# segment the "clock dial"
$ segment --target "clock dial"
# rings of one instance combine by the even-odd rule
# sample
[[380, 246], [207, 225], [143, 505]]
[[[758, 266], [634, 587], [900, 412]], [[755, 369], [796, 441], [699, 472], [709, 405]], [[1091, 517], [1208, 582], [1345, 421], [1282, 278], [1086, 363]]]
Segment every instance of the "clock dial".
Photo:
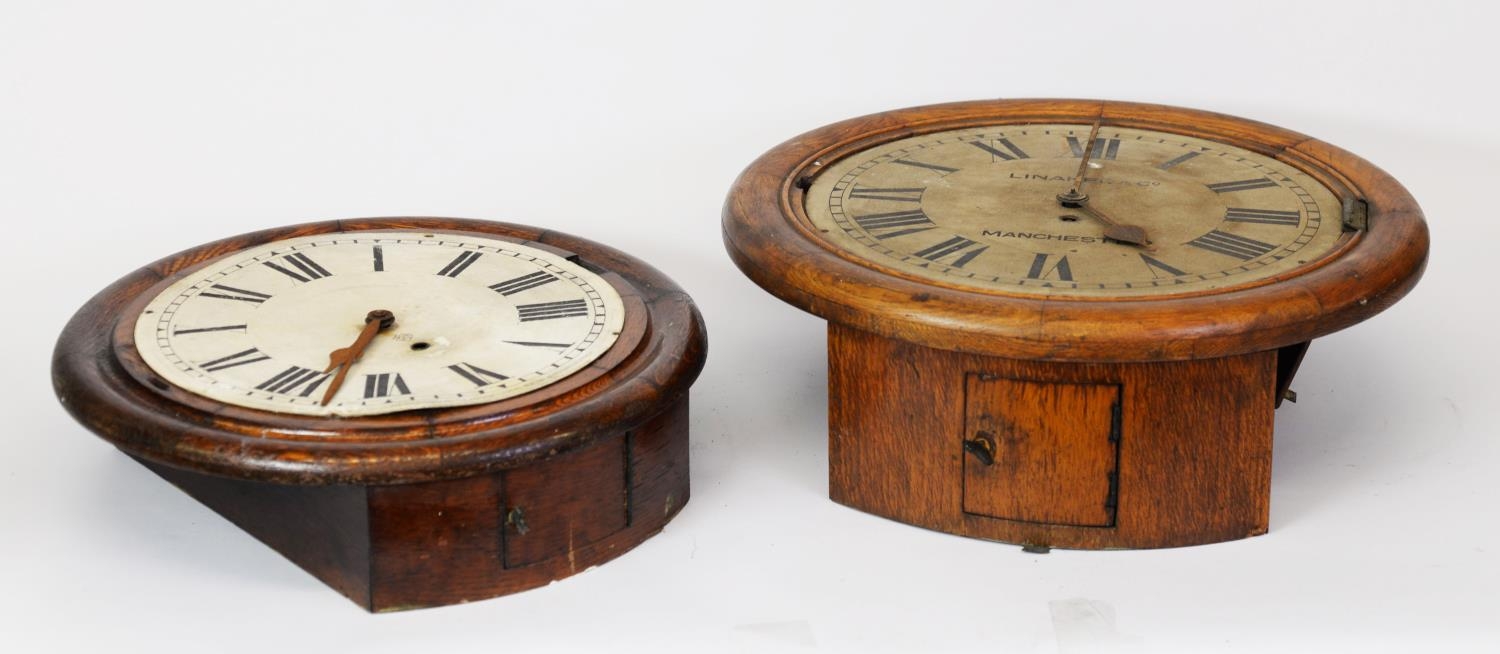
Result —
[[[836, 247], [883, 269], [927, 279], [1004, 292], [1050, 296], [1155, 296], [1245, 285], [1306, 266], [1334, 250], [1342, 238], [1341, 203], [1329, 189], [1299, 169], [1251, 151], [1207, 140], [1156, 131], [1103, 126], [1089, 144], [1090, 125], [1030, 124], [948, 130], [890, 142], [846, 156], [821, 169], [805, 195], [805, 212], [820, 235]], [[1086, 155], [1088, 160], [1079, 190], [1087, 199], [1067, 204], [1058, 198], [1072, 189]]]
[[[229, 254], [171, 284], [148, 304], [135, 322], [135, 341], [143, 359], [163, 379], [189, 391], [236, 406], [303, 415], [363, 416], [415, 409], [487, 403], [536, 390], [580, 370], [606, 352], [620, 333], [625, 314], [618, 292], [597, 275], [551, 252], [499, 239], [437, 233], [370, 231], [288, 239]], [[395, 314], [387, 328], [366, 328], [366, 316], [381, 309]]]

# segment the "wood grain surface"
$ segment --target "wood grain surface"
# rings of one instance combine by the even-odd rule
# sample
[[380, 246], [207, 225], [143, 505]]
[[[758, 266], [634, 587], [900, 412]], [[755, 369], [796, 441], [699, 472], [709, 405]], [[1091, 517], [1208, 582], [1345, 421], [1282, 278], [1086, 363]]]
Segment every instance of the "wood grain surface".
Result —
[[[837, 502], [887, 518], [940, 531], [1019, 544], [1086, 549], [1171, 547], [1231, 540], [1266, 532], [1268, 521], [1276, 358], [1274, 351], [1194, 361], [1078, 364], [1027, 361], [939, 350], [830, 323], [829, 332], [829, 422], [830, 496]], [[963, 445], [980, 431], [990, 431], [998, 443], [994, 465], [984, 466]], [[1110, 443], [1109, 415], [1116, 400], [1120, 403], [1118, 443]], [[1111, 454], [1117, 451], [1114, 506], [1109, 506]], [[966, 415], [975, 406], [991, 410]]]

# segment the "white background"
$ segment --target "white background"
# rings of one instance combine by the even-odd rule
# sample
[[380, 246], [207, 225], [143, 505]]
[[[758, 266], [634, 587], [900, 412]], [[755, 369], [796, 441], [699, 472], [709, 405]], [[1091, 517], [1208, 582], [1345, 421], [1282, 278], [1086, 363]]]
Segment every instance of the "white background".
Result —
[[[0, 215], [4, 221], [4, 429], [0, 471], [0, 648], [6, 651], [381, 652], [635, 651], [670, 652], [856, 652], [1325, 651], [1500, 651], [1500, 463], [1496, 333], [1497, 153], [1494, 5], [1275, 2], [1229, 3], [713, 3], [669, 5], [466, 2], [4, 2], [0, 8]], [[1114, 98], [1185, 105], [1256, 118], [1310, 134], [1363, 155], [1405, 182], [1426, 210], [1434, 236], [1429, 270], [1412, 296], [1368, 323], [1316, 341], [1295, 384], [1302, 401], [1278, 411], [1270, 534], [1244, 541], [1174, 550], [1024, 554], [1016, 547], [927, 532], [846, 509], [826, 500], [824, 324], [766, 295], [732, 268], [719, 241], [721, 200], [737, 173], [763, 151], [803, 131], [847, 117], [898, 107], [962, 99], [1045, 96]], [[697, 298], [711, 331], [709, 364], [693, 392], [693, 500], [665, 532], [618, 560], [547, 588], [467, 605], [373, 617], [77, 426], [56, 403], [47, 382], [50, 348], [68, 316], [98, 290], [143, 263], [204, 241], [286, 223], [369, 215], [448, 215], [524, 222], [588, 236], [653, 262]]]

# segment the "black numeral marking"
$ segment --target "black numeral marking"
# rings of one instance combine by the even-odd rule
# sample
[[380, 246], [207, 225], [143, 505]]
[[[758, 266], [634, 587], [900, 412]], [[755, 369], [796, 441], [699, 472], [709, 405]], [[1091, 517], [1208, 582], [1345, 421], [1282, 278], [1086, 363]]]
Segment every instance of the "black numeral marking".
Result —
[[490, 371], [468, 363], [461, 363], [447, 366], [450, 370], [477, 386], [483, 386], [492, 383], [509, 379], [506, 375]]
[[588, 303], [583, 299], [570, 300], [520, 305], [516, 307], [521, 322], [544, 320], [583, 316], [588, 316]]
[[379, 245], [374, 245], [372, 249], [373, 271], [380, 272], [385, 270], [384, 265], [383, 246]]
[[1049, 266], [1050, 255], [1043, 253], [1036, 253], [1026, 278], [1043, 280], [1048, 278], [1055, 273], [1058, 280], [1072, 282], [1073, 278], [1067, 255], [1059, 258]]
[[1266, 254], [1275, 249], [1275, 245], [1220, 231], [1215, 230], [1187, 243], [1192, 246], [1244, 260], [1249, 260]]
[[380, 373], [378, 374], [366, 374], [363, 395], [364, 399], [387, 397], [394, 391], [397, 395], [408, 395], [412, 393], [399, 373]]
[[930, 261], [938, 262], [943, 258], [954, 254], [963, 253], [950, 266], [957, 268], [961, 268], [988, 249], [989, 246], [981, 246], [976, 242], [963, 237], [956, 236], [948, 240], [936, 244], [913, 253], [917, 256]]
[[959, 169], [950, 167], [916, 161], [908, 159], [896, 159], [893, 163], [932, 170], [944, 175], [958, 171]]
[[475, 261], [480, 258], [481, 253], [473, 251], [464, 251], [458, 255], [436, 274], [456, 278]]
[[565, 349], [573, 346], [572, 343], [535, 342], [529, 341], [503, 341], [507, 343], [529, 347], [533, 347], [553, 349]]
[[1187, 273], [1143, 253], [1139, 253], [1140, 258], [1148, 267], [1152, 273], [1154, 278], [1160, 278], [1158, 270], [1166, 273], [1172, 276], [1179, 276], [1186, 275]]
[[210, 292], [206, 291], [199, 294], [201, 297], [205, 297], [249, 302], [259, 304], [272, 297], [271, 295], [218, 284], [213, 284], [209, 287], [219, 292]]
[[301, 391], [298, 395], [302, 397], [309, 397], [330, 375], [316, 370], [308, 369], [297, 366], [291, 366], [276, 375], [256, 386], [257, 390], [289, 395]]
[[1028, 154], [1023, 151], [1007, 138], [1003, 138], [994, 140], [995, 145], [991, 145], [985, 141], [977, 140], [968, 143], [992, 155], [992, 161], [996, 158], [1007, 161], [1030, 158]]
[[852, 199], [862, 199], [895, 201], [919, 203], [925, 188], [920, 187], [900, 188], [888, 188], [860, 187], [856, 186], [850, 192], [848, 197]]
[[919, 209], [914, 210], [872, 214], [853, 218], [855, 223], [865, 230], [870, 231], [904, 228], [897, 231], [873, 234], [876, 239], [887, 239], [928, 230], [935, 227], [931, 220]]
[[[331, 276], [332, 274], [314, 261], [304, 253], [297, 252], [282, 257], [282, 265], [272, 261], [262, 262], [265, 266], [284, 274], [300, 282], [306, 282]], [[292, 268], [296, 268], [295, 272]]]
[[1224, 193], [1258, 189], [1276, 186], [1276, 183], [1268, 178], [1258, 178], [1225, 182], [1213, 184], [1206, 184], [1207, 188], [1217, 193]]
[[1194, 150], [1183, 154], [1177, 157], [1160, 164], [1156, 167], [1161, 170], [1166, 170], [1186, 162], [1198, 156], [1202, 153]]
[[545, 271], [538, 271], [524, 275], [488, 286], [489, 288], [506, 296], [535, 288], [551, 282], [557, 281], [559, 278]]
[[242, 324], [240, 325], [229, 325], [212, 327], [194, 328], [185, 329], [178, 327], [172, 333], [173, 336], [187, 334], [228, 331], [246, 331], [247, 325]]
[[[1120, 146], [1120, 138], [1100, 138], [1095, 139], [1092, 145], [1091, 159], [1097, 159], [1115, 160]], [[1066, 138], [1073, 158], [1083, 158], [1084, 149], [1079, 138], [1075, 136], [1067, 136]]]
[[258, 351], [258, 349], [252, 348], [217, 359], [200, 364], [199, 367], [208, 372], [213, 372], [270, 359], [270, 357]]
[[1228, 208], [1224, 218], [1228, 221], [1293, 226], [1300, 224], [1301, 214], [1297, 211], [1264, 210], [1243, 208]]

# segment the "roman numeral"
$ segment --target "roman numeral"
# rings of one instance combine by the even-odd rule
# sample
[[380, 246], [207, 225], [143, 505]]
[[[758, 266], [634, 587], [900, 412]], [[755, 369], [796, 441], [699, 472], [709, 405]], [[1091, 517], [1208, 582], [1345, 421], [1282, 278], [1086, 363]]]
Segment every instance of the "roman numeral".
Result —
[[554, 349], [565, 349], [573, 346], [572, 343], [533, 342], [533, 341], [504, 341], [504, 342], [521, 346]]
[[537, 271], [525, 275], [491, 285], [489, 288], [506, 296], [511, 295], [547, 284], [559, 280], [556, 276], [544, 271]]
[[309, 397], [330, 375], [316, 370], [308, 369], [297, 366], [291, 366], [255, 387], [258, 390], [281, 394], [291, 394], [300, 390], [299, 397]]
[[455, 278], [459, 275], [481, 256], [481, 253], [473, 251], [463, 251], [436, 274]]
[[1143, 253], [1138, 253], [1143, 262], [1148, 266], [1152, 273], [1154, 278], [1159, 278], [1157, 271], [1159, 270], [1173, 276], [1179, 276], [1186, 275], [1187, 273], [1149, 256]]
[[1249, 260], [1266, 254], [1275, 249], [1275, 245], [1216, 230], [1202, 236], [1187, 243], [1192, 246], [1244, 260]]
[[1270, 187], [1278, 185], [1267, 177], [1258, 178], [1225, 182], [1214, 184], [1206, 184], [1207, 187], [1217, 193], [1224, 193], [1257, 189]]
[[1156, 166], [1159, 170], [1167, 170], [1190, 160], [1198, 156], [1202, 153], [1198, 151], [1191, 151]]
[[935, 227], [931, 220], [919, 209], [915, 210], [873, 214], [853, 218], [856, 224], [868, 231], [908, 227], [911, 229], [906, 229], [874, 235], [876, 239], [887, 239], [928, 230]]
[[970, 144], [992, 155], [992, 161], [996, 158], [1007, 161], [1030, 158], [1028, 154], [1023, 151], [1007, 138], [994, 139], [995, 147], [981, 140], [971, 141]]
[[363, 395], [364, 399], [388, 397], [392, 391], [399, 395], [408, 395], [412, 393], [399, 373], [394, 374], [388, 373], [380, 373], [378, 374], [366, 374]]
[[907, 159], [896, 159], [893, 163], [914, 167], [924, 168], [938, 172], [943, 175], [959, 171], [960, 169], [920, 162]]
[[272, 297], [271, 295], [218, 284], [213, 284], [209, 287], [219, 292], [210, 292], [206, 291], [199, 294], [201, 297], [205, 297], [249, 302], [259, 304]]
[[258, 349], [252, 348], [217, 359], [200, 364], [199, 367], [208, 372], [213, 372], [270, 359], [270, 357], [258, 351]]
[[[1120, 144], [1120, 139], [1116, 138], [1100, 138], [1093, 140], [1091, 159], [1103, 159], [1112, 160], [1116, 159]], [[1075, 136], [1066, 137], [1073, 158], [1082, 158], [1084, 153], [1083, 147], [1079, 138]]]
[[516, 307], [521, 322], [525, 322], [583, 316], [588, 315], [588, 305], [584, 299], [571, 300], [520, 305]]
[[173, 336], [188, 334], [238, 330], [243, 331], [247, 330], [247, 325], [242, 324], [240, 325], [231, 325], [211, 327], [183, 329], [179, 327], [172, 332]]
[[372, 249], [373, 271], [380, 272], [385, 270], [384, 265], [383, 246], [379, 245], [374, 245]]
[[1055, 273], [1060, 281], [1072, 282], [1073, 278], [1067, 256], [1062, 256], [1049, 267], [1048, 263], [1051, 255], [1043, 253], [1036, 253], [1026, 278], [1042, 280]]
[[980, 244], [974, 241], [961, 237], [956, 236], [951, 239], [936, 244], [914, 253], [916, 256], [936, 262], [947, 256], [962, 252], [964, 253], [952, 263], [952, 267], [961, 268], [983, 252], [987, 250], [989, 246], [981, 246], [976, 249], [969, 249]]
[[481, 368], [468, 363], [461, 363], [447, 366], [447, 368], [477, 386], [483, 386], [495, 382], [508, 380], [508, 376]]
[[849, 198], [856, 199], [882, 200], [920, 203], [922, 194], [926, 189], [921, 187], [909, 188], [886, 188], [860, 187], [856, 186], [850, 191]]
[[1300, 224], [1300, 213], [1296, 211], [1265, 210], [1242, 208], [1228, 208], [1225, 215], [1225, 220], [1239, 222], [1294, 226]]
[[[300, 282], [308, 282], [312, 280], [331, 276], [331, 273], [315, 262], [304, 253], [299, 252], [282, 257], [283, 266], [273, 261], [262, 262], [265, 266], [284, 274]], [[297, 268], [296, 272], [290, 268]]]

